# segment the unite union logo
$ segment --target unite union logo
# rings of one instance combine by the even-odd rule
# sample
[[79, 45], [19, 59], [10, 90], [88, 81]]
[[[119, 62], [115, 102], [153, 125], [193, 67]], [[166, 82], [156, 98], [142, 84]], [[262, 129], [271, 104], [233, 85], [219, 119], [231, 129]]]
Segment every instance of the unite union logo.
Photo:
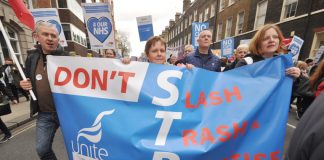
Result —
[[[84, 128], [79, 130], [76, 143], [72, 140], [71, 140], [73, 160], [96, 160], [107, 159], [108, 157], [108, 153], [107, 149], [103, 148], [96, 147], [96, 143], [100, 142], [102, 135], [102, 128], [101, 121], [103, 117], [110, 115], [114, 113], [115, 109], [112, 109], [112, 110], [101, 112], [96, 118], [94, 122], [91, 127], [87, 128]], [[89, 143], [81, 143], [81, 140], [91, 142]]]

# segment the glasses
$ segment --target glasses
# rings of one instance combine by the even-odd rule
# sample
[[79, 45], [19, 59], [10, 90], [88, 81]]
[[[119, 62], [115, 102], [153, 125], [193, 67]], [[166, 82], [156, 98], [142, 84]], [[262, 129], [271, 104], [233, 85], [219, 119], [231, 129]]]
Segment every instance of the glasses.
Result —
[[190, 53], [192, 51], [188, 50], [183, 51], [186, 52]]

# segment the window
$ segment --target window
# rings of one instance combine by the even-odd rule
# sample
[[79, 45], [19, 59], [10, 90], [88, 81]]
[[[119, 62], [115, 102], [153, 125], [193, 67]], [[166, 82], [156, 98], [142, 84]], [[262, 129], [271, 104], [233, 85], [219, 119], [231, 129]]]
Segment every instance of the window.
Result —
[[226, 25], [225, 37], [230, 37], [231, 35], [232, 23], [233, 17], [229, 17], [227, 20]]
[[185, 22], [185, 30], [188, 26], [188, 19], [186, 17]]
[[220, 4], [219, 5], [219, 11], [220, 11], [224, 10], [225, 4], [225, 0], [219, 0]]
[[67, 8], [67, 1], [65, 0], [58, 0], [58, 3], [57, 1], [59, 8]]
[[255, 28], [259, 28], [259, 27], [264, 25], [266, 14], [267, 9], [267, 5], [268, 1], [266, 0], [264, 1], [263, 1], [259, 3], [258, 2], [257, 11], [256, 17], [255, 20], [256, 18], [255, 23]]
[[240, 12], [237, 16], [237, 24], [236, 31], [236, 35], [243, 33], [243, 29], [244, 19], [244, 12]]
[[229, 6], [235, 3], [237, 0], [229, 0], [229, 2], [228, 6]]
[[72, 40], [71, 33], [70, 25], [68, 24], [62, 24], [62, 26], [66, 40]]
[[298, 0], [284, 0], [284, 1], [283, 5], [284, 3], [282, 14], [283, 12], [282, 19], [283, 19], [291, 17], [294, 17], [296, 15]]
[[211, 8], [210, 18], [214, 16], [215, 16], [215, 4], [213, 4], [212, 3]]
[[[22, 57], [21, 54], [20, 47], [19, 43], [18, 36], [17, 32], [8, 26], [4, 26], [5, 29], [9, 37], [8, 37], [14, 52], [18, 60], [22, 65], [23, 63]], [[11, 57], [10, 52], [9, 54], [9, 49], [6, 43], [1, 31], [0, 32], [0, 43], [1, 49], [0, 53], [2, 53], [1, 57], [2, 60], [0, 61], [4, 60], [2, 58], [7, 58]]]
[[186, 44], [191, 44], [191, 40], [190, 42], [191, 38], [191, 33], [189, 33], [188, 36], [188, 43]]
[[217, 40], [221, 40], [222, 36], [222, 23], [220, 23], [218, 24], [217, 35]]
[[203, 12], [199, 14], [199, 22], [203, 22], [203, 18], [202, 20], [203, 16]]
[[197, 17], [197, 10], [195, 10], [194, 13], [193, 21], [195, 21], [196, 23]]
[[180, 34], [183, 30], [183, 24], [184, 23], [180, 22]]
[[189, 15], [189, 27], [191, 25], [192, 21], [192, 15]]
[[207, 21], [208, 20], [209, 8], [206, 8], [205, 11], [204, 16], [204, 20], [202, 21]]

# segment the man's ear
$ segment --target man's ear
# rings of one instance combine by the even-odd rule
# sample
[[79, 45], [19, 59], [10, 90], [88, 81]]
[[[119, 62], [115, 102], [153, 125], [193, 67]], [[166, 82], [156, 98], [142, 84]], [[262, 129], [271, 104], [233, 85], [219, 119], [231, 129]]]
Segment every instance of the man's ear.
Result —
[[38, 35], [35, 33], [32, 34], [33, 39], [36, 39], [34, 40], [38, 42]]

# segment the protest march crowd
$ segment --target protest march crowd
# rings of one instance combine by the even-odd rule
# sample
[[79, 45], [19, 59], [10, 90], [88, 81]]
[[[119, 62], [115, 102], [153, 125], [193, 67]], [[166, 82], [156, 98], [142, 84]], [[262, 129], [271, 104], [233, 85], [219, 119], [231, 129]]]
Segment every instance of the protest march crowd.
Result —
[[[67, 56], [63, 49], [59, 44], [59, 38], [57, 29], [54, 25], [46, 22], [37, 22], [33, 35], [37, 43], [26, 59], [25, 73], [28, 80], [22, 80], [17, 72], [11, 59], [6, 59], [6, 64], [1, 67], [0, 71], [0, 87], [2, 95], [7, 95], [13, 104], [18, 103], [18, 90], [29, 100], [28, 90], [32, 90], [36, 94], [37, 100], [30, 100], [31, 110], [32, 115], [38, 113], [36, 125], [36, 137], [37, 141], [36, 148], [37, 153], [40, 159], [52, 160], [57, 159], [52, 149], [52, 145], [56, 130], [59, 128], [60, 124], [56, 111], [50, 87], [46, 68], [47, 62], [47, 55], [63, 56]], [[284, 37], [279, 27], [273, 24], [266, 24], [256, 32], [249, 44], [242, 44], [238, 46], [235, 52], [235, 58], [233, 62], [225, 63], [218, 57], [212, 53], [210, 46], [212, 39], [212, 32], [208, 30], [201, 31], [197, 40], [199, 45], [196, 50], [190, 45], [185, 46], [184, 56], [181, 60], [174, 56], [166, 57], [166, 49], [167, 45], [164, 39], [158, 36], [154, 36], [149, 39], [146, 44], [144, 50], [149, 63], [165, 65], [174, 65], [180, 67], [184, 67], [190, 70], [195, 67], [217, 72], [227, 72], [236, 68], [255, 63], [278, 56], [282, 54], [289, 54], [288, 47], [283, 44]], [[323, 116], [324, 110], [324, 95], [322, 92], [324, 89], [324, 62], [323, 54], [317, 62], [312, 59], [295, 62], [295, 66], [290, 67], [285, 70], [286, 75], [293, 79], [291, 103], [296, 103], [297, 107], [297, 117], [301, 119], [290, 143], [289, 151], [284, 157], [288, 160], [315, 160], [324, 158], [324, 120]], [[11, 133], [1, 119], [0, 126], [4, 136], [0, 143], [8, 141], [11, 137]], [[116, 58], [116, 52], [112, 49], [108, 49], [104, 51], [104, 58]], [[121, 58], [121, 62], [126, 65], [132, 63], [130, 58]]]

